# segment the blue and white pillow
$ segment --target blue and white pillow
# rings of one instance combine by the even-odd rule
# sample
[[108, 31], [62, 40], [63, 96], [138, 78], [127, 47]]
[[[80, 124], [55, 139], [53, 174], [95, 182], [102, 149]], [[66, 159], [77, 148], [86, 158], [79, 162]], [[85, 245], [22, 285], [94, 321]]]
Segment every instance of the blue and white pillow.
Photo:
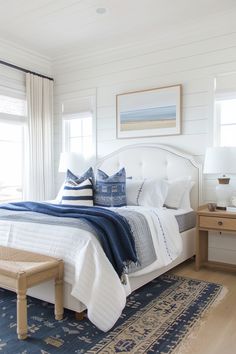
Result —
[[86, 180], [86, 179], [90, 179], [92, 181], [93, 189], [95, 185], [95, 181], [93, 169], [91, 166], [85, 173], [80, 176], [78, 176], [74, 174], [69, 170], [67, 170], [67, 172], [65, 180], [62, 185], [55, 199], [55, 202], [59, 204], [61, 203], [62, 198], [65, 184], [68, 182], [72, 183], [72, 181], [78, 184]]
[[97, 171], [96, 182], [95, 194], [94, 199], [94, 204], [98, 206], [109, 207], [121, 207], [126, 205], [126, 172], [123, 167], [120, 171], [113, 175], [109, 176], [104, 172], [100, 170]]
[[79, 183], [74, 182], [76, 181], [70, 180], [69, 180], [65, 183], [62, 197], [61, 204], [68, 205], [93, 206], [93, 184], [91, 179], [87, 179]]
[[85, 173], [80, 176], [73, 174], [68, 168], [66, 176], [66, 181], [68, 180], [73, 181], [77, 183], [81, 183], [83, 181], [87, 179], [91, 179], [93, 184], [94, 184], [95, 179], [94, 176], [93, 168], [91, 166]]

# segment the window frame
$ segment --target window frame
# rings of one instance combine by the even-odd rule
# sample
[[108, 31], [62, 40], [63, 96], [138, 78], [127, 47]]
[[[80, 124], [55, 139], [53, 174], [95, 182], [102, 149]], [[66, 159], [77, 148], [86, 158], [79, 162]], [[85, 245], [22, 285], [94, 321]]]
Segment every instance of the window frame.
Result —
[[[1, 191], [0, 194], [0, 198], [1, 202], [7, 202], [19, 200], [23, 200], [24, 192], [24, 170], [26, 158], [26, 140], [27, 118], [27, 111], [26, 109], [25, 114], [26, 115], [18, 114], [20, 115], [14, 114], [12, 114], [4, 112], [0, 112], [0, 123], [8, 125], [20, 126], [21, 128], [21, 142], [19, 142], [21, 146], [22, 165], [21, 174], [21, 185], [17, 186], [13, 185], [5, 185], [5, 188], [18, 187], [20, 187], [21, 195], [21, 199], [17, 198], [16, 194], [16, 198], [6, 199], [2, 199], [1, 196]], [[1, 142], [10, 143], [14, 143], [14, 140], [9, 138], [9, 139], [5, 138], [4, 139], [0, 139]], [[20, 99], [26, 103], [26, 99], [27, 98], [23, 97], [22, 98], [16, 97], [18, 99]], [[8, 96], [5, 94], [0, 96], [4, 96], [9, 97], [15, 98], [15, 97], [10, 95]]]
[[[236, 128], [236, 117], [235, 119], [235, 123], [222, 124], [221, 121], [221, 112], [222, 108], [221, 106], [221, 102], [227, 101], [236, 100], [236, 93], [229, 92], [217, 96], [215, 99], [215, 132], [214, 136], [215, 146], [233, 146], [231, 145], [225, 145], [221, 144], [221, 127], [224, 126], [235, 126]], [[236, 147], [236, 142], [235, 145]]]
[[[91, 117], [92, 121], [92, 132], [91, 136], [92, 140], [92, 153], [90, 158], [96, 157], [97, 151], [97, 146], [96, 125], [96, 117], [94, 112], [91, 108], [91, 110], [78, 111], [77, 113], [73, 112], [74, 113], [65, 113], [67, 114], [62, 113], [62, 152], [72, 152], [70, 149], [70, 130], [68, 122], [69, 122], [76, 119], [81, 119], [89, 117]], [[75, 152], [81, 153], [83, 152], [76, 151]], [[81, 137], [83, 141], [83, 134]], [[63, 107], [62, 110], [63, 112]]]

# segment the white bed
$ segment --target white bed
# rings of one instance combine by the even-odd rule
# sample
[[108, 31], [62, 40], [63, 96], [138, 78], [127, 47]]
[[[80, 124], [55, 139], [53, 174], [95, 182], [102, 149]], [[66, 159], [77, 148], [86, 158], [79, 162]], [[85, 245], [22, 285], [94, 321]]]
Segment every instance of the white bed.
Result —
[[[121, 168], [125, 167], [128, 176], [135, 178], [165, 178], [171, 180], [179, 177], [190, 176], [195, 183], [191, 193], [191, 204], [194, 210], [199, 205], [201, 198], [201, 167], [192, 157], [169, 147], [153, 144], [145, 145], [142, 144], [138, 145], [134, 145], [123, 148], [108, 156], [99, 161], [96, 167], [101, 169], [110, 175], [116, 172]], [[147, 274], [139, 276], [134, 276], [130, 275], [128, 280], [131, 291], [135, 290], [185, 260], [193, 256], [195, 252], [194, 247], [194, 238], [195, 230], [194, 228], [180, 234], [184, 245], [181, 254], [173, 262], [166, 266]], [[37, 298], [54, 303], [54, 290], [52, 282], [48, 283], [38, 286], [30, 290], [29, 294]], [[86, 307], [71, 294], [72, 288], [70, 283], [65, 281], [65, 290], [64, 303], [65, 307], [78, 312], [82, 312]], [[124, 305], [122, 302], [121, 307]]]
[[[182, 152], [172, 147], [156, 144], [136, 144], [122, 148], [115, 152], [103, 158], [97, 163], [96, 168], [102, 169], [104, 171], [108, 174], [113, 174], [121, 168], [125, 166], [126, 170], [127, 176], [133, 176], [137, 178], [163, 178], [171, 180], [185, 176], [190, 176], [192, 181], [195, 182], [191, 192], [191, 206], [195, 211], [201, 203], [202, 197], [202, 167], [192, 156]], [[185, 232], [181, 233], [183, 244], [183, 251], [175, 261], [169, 265], [156, 271], [140, 277], [130, 277], [130, 281], [132, 292], [175, 266], [192, 257], [195, 253], [195, 227]]]

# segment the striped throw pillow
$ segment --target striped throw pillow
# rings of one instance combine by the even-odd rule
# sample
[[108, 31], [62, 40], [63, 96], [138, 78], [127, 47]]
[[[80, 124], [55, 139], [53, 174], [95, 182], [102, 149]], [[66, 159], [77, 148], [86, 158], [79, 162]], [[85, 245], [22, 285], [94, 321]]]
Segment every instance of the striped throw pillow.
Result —
[[79, 183], [77, 183], [72, 180], [68, 180], [65, 184], [62, 197], [61, 204], [68, 205], [74, 205], [93, 206], [93, 186], [92, 181], [91, 179], [87, 179]]

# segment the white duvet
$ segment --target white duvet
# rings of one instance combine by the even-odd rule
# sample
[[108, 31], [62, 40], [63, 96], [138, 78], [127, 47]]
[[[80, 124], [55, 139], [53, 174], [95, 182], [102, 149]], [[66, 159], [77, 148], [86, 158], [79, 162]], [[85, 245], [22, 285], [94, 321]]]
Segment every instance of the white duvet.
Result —
[[[0, 220], [0, 245], [18, 248], [61, 258], [65, 261], [65, 281], [72, 284], [72, 295], [86, 305], [88, 312], [88, 318], [100, 329], [107, 332], [115, 323], [119, 317], [126, 303], [126, 298], [130, 293], [129, 280], [127, 276], [127, 285], [122, 285], [117, 274], [108, 260], [97, 239], [90, 233], [84, 230], [80, 230], [66, 226], [48, 225], [37, 224], [35, 223]], [[157, 257], [156, 261], [144, 269], [132, 274], [132, 276], [136, 276], [147, 273], [167, 265], [173, 261], [182, 252], [182, 241], [180, 236], [177, 222], [175, 217], [172, 213], [165, 209], [133, 207], [126, 207], [138, 211], [146, 217], [151, 231], [154, 246]]]

